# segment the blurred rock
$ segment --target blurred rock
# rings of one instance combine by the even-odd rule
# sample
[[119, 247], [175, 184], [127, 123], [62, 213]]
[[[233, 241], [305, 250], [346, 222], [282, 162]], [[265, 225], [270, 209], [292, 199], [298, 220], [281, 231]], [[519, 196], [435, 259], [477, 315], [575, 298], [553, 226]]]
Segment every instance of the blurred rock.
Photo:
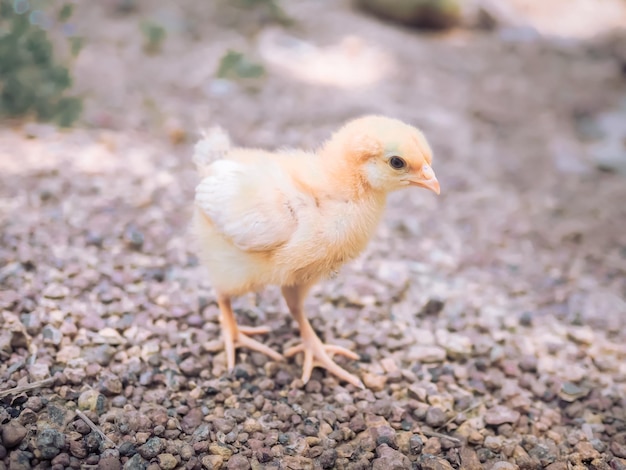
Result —
[[483, 467], [476, 453], [473, 449], [469, 447], [463, 446], [460, 452], [461, 461], [463, 469], [468, 470], [482, 470]]
[[408, 353], [409, 359], [425, 363], [429, 363], [440, 362], [446, 359], [446, 350], [438, 346], [430, 346], [416, 345], [411, 347]]
[[384, 444], [377, 447], [376, 452], [379, 457], [372, 461], [372, 467], [370, 468], [381, 470], [399, 470], [411, 468], [411, 464], [409, 459], [401, 453]]
[[42, 293], [43, 296], [50, 299], [62, 299], [66, 297], [70, 293], [69, 288], [63, 285], [59, 284], [52, 283], [47, 285], [44, 289]]
[[497, 462], [492, 466], [492, 470], [517, 470], [520, 468], [516, 465], [505, 461], [500, 461], [502, 462]]
[[[596, 163], [597, 167], [602, 170], [619, 173], [626, 176], [626, 99], [624, 99], [616, 109], [610, 110], [601, 114], [596, 118], [595, 123], [598, 129], [595, 132], [603, 137], [588, 145], [589, 153]], [[578, 131], [584, 135], [584, 128]]]
[[50, 376], [50, 370], [47, 364], [40, 363], [36, 363], [31, 365], [28, 369], [29, 370], [29, 374], [32, 380], [37, 381], [44, 380]]
[[456, 0], [357, 0], [356, 5], [360, 8], [373, 14], [381, 18], [405, 25], [419, 28], [432, 29], [444, 29], [460, 24], [462, 17], [461, 1]]
[[432, 427], [437, 428], [445, 424], [446, 420], [446, 416], [443, 410], [434, 406], [430, 406], [426, 414], [426, 423]]
[[115, 351], [110, 345], [104, 344], [99, 346], [88, 347], [84, 347], [82, 356], [87, 362], [91, 363], [95, 362], [102, 366], [106, 367], [111, 361], [115, 352]]
[[586, 388], [580, 387], [573, 383], [569, 382], [564, 382], [561, 387], [558, 394], [560, 398], [567, 402], [573, 402], [579, 399], [586, 397], [590, 392], [590, 390]]
[[520, 15], [508, 0], [467, 0], [463, 2], [465, 22], [468, 26], [480, 29], [493, 30], [499, 28], [514, 28], [521, 27], [524, 23]]
[[228, 462], [227, 467], [230, 470], [246, 470], [250, 469], [250, 464], [248, 458], [240, 454], [236, 454], [231, 457]]
[[0, 318], [2, 326], [2, 334], [0, 337], [0, 351], [10, 352], [13, 348], [28, 348], [31, 342], [31, 338], [23, 324], [20, 321], [18, 317], [9, 312], [3, 312]]
[[484, 419], [487, 424], [496, 426], [505, 423], [510, 423], [514, 424], [518, 421], [520, 417], [520, 413], [505, 406], [497, 405], [487, 411]]
[[44, 343], [46, 344], [59, 345], [61, 342], [63, 336], [61, 332], [56, 328], [50, 325], [46, 325], [43, 329], [42, 333], [43, 335]]
[[365, 372], [362, 376], [363, 382], [365, 386], [373, 391], [379, 391], [383, 390], [387, 381], [387, 376], [369, 373]]
[[106, 0], [104, 3], [108, 9], [116, 13], [123, 14], [127, 14], [133, 12], [137, 9], [137, 0]]

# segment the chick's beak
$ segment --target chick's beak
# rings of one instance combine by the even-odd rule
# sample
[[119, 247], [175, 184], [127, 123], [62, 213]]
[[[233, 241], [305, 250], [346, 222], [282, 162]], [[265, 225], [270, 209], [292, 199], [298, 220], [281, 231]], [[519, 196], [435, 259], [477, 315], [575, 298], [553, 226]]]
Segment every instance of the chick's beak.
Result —
[[434, 175], [430, 179], [417, 178], [413, 178], [409, 180], [411, 185], [422, 187], [428, 189], [432, 191], [438, 195], [440, 194], [440, 185], [437, 179]]

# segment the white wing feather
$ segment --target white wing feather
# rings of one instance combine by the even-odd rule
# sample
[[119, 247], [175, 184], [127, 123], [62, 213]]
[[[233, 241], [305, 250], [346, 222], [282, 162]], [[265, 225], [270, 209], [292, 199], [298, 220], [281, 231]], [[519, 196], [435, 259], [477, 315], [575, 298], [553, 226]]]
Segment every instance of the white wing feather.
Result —
[[298, 223], [294, 206], [299, 198], [296, 189], [288, 183], [286, 176], [278, 169], [271, 166], [250, 165], [228, 160], [218, 160], [208, 167], [208, 174], [196, 188], [195, 202], [209, 219], [220, 233], [228, 238], [242, 251], [266, 251], [277, 247], [287, 242], [297, 228]]

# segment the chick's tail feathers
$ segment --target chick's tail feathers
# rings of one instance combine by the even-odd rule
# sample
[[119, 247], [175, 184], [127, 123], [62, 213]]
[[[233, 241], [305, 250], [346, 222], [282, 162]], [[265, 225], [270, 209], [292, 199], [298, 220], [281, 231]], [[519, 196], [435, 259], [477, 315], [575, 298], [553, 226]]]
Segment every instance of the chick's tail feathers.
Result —
[[224, 158], [226, 154], [231, 148], [231, 143], [228, 135], [220, 126], [215, 126], [202, 132], [202, 137], [195, 145], [192, 159], [198, 170], [202, 174], [204, 169], [210, 165], [214, 161]]

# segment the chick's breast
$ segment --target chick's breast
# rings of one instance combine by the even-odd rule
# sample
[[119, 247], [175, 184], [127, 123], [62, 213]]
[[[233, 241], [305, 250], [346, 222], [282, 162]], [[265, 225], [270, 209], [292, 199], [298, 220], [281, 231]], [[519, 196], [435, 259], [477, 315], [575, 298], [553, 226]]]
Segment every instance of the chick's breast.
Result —
[[270, 284], [282, 284], [291, 272], [298, 269], [301, 257], [294, 253], [290, 257], [281, 256], [277, 261], [277, 254], [288, 246], [292, 252], [296, 249], [291, 242], [297, 232], [302, 233], [315, 219], [315, 200], [295, 187], [294, 181], [279, 163], [266, 158], [259, 162], [222, 160], [213, 163], [209, 168], [208, 174], [196, 188], [196, 208], [192, 225], [202, 260], [207, 267], [212, 281], [219, 290], [234, 294], [243, 292]]
[[292, 269], [286, 284], [297, 284], [325, 277], [338, 270], [342, 265], [358, 256], [366, 246], [374, 231], [382, 212], [377, 201], [346, 201], [341, 198], [335, 199], [331, 197], [324, 199], [316, 199], [316, 209], [303, 212], [306, 216], [311, 215], [311, 219], [302, 221], [288, 243], [276, 253], [275, 260], [277, 264], [289, 264], [290, 259], [298, 259], [298, 263], [291, 263]]
[[214, 162], [196, 190], [196, 211], [193, 224], [194, 231], [199, 242], [200, 256], [207, 267], [214, 286], [221, 291], [236, 294], [257, 289], [269, 284], [288, 285], [317, 280], [330, 274], [347, 261], [354, 258], [363, 250], [374, 231], [384, 207], [384, 197], [372, 196], [356, 200], [342, 195], [342, 188], [330, 183], [319, 160], [314, 156], [302, 153], [275, 154], [246, 152], [231, 159]]

